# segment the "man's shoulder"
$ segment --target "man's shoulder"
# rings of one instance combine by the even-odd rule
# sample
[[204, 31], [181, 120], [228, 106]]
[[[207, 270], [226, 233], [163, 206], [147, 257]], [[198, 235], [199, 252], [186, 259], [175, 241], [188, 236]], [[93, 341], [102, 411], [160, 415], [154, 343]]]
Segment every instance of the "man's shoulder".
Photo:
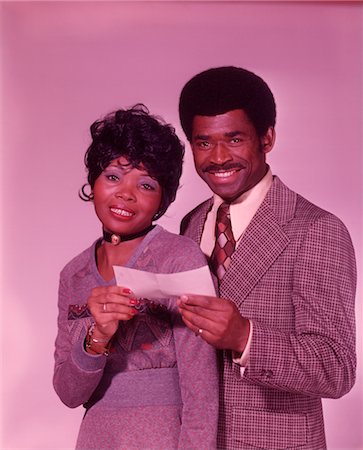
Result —
[[270, 196], [267, 197], [268, 201], [270, 202], [274, 209], [288, 211], [292, 214], [291, 218], [301, 223], [305, 222], [306, 224], [314, 222], [321, 219], [331, 222], [342, 223], [340, 219], [332, 213], [317, 205], [300, 194], [287, 187], [278, 177], [274, 177], [273, 188]]

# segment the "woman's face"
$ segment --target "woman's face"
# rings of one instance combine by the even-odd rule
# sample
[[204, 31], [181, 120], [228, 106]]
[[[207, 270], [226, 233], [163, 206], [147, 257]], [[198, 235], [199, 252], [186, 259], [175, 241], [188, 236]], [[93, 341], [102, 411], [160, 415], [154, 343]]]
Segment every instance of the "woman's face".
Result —
[[104, 170], [96, 180], [93, 188], [95, 212], [107, 231], [116, 233], [122, 235], [132, 234], [141, 231], [152, 223], [153, 217], [158, 211], [161, 203], [162, 195], [162, 190], [157, 180], [149, 176], [148, 172], [142, 168], [133, 168], [126, 158], [120, 157], [110, 162], [108, 167]]

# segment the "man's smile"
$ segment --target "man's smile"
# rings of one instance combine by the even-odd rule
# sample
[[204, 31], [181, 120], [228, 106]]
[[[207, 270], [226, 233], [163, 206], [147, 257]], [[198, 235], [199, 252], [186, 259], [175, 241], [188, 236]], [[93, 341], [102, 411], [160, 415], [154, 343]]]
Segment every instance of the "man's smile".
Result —
[[240, 170], [236, 170], [222, 171], [213, 172], [215, 171], [209, 171], [210, 174], [215, 176], [219, 178], [227, 178], [231, 176]]

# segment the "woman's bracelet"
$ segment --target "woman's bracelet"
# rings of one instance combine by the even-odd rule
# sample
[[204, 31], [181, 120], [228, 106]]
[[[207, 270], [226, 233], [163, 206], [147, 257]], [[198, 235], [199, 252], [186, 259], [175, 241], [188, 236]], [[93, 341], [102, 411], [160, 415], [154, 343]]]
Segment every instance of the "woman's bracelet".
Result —
[[[92, 323], [88, 330], [85, 342], [85, 348], [88, 349], [92, 350], [93, 352], [107, 356], [109, 355], [111, 344], [111, 339], [101, 339], [95, 338], [94, 339], [93, 334], [95, 327], [95, 323]], [[93, 343], [100, 344], [104, 344], [102, 343], [108, 344], [100, 351], [91, 348]]]
[[99, 343], [108, 343], [109, 341], [109, 339], [97, 339], [92, 337], [92, 342]]

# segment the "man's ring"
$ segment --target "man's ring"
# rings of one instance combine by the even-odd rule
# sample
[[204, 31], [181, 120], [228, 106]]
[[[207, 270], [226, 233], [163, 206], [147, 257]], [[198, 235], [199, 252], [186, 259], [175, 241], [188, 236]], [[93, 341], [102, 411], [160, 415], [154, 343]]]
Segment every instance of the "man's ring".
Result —
[[198, 336], [202, 335], [203, 331], [200, 327], [195, 333], [196, 336]]
[[107, 303], [103, 303], [103, 312], [106, 312], [107, 310]]

